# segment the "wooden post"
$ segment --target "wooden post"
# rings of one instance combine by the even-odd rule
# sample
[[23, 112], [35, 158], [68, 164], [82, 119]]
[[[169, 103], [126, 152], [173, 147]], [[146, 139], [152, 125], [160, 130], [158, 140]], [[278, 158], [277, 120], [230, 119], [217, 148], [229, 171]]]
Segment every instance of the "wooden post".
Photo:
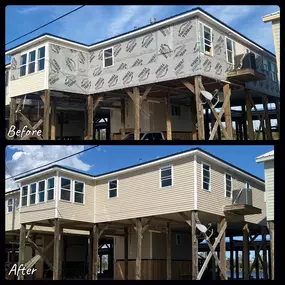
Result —
[[136, 140], [140, 140], [140, 93], [138, 87], [134, 87], [133, 89], [134, 101], [133, 100], [134, 105], [135, 117], [134, 135], [134, 139]]
[[244, 140], [243, 131], [243, 120], [241, 119], [238, 121], [239, 125], [239, 134], [240, 140]]
[[142, 241], [142, 227], [141, 218], [137, 219], [136, 220], [136, 224], [137, 242], [137, 246], [136, 263], [136, 280], [141, 280], [141, 259]]
[[121, 138], [122, 140], [125, 136], [125, 99], [121, 99]]
[[196, 221], [195, 216], [196, 212], [192, 210], [191, 215], [191, 226], [192, 244], [192, 280], [196, 280], [197, 279], [198, 271], [198, 241], [196, 235]]
[[212, 259], [212, 280], [216, 280], [216, 264], [215, 259], [212, 255], [211, 261]]
[[271, 252], [270, 248], [266, 251], [268, 251], [268, 266], [269, 264], [268, 269], [269, 278], [271, 281], [272, 277], [272, 272], [271, 268], [272, 270], [271, 256]]
[[240, 279], [239, 278], [239, 255], [238, 257], [239, 251], [237, 250], [235, 251], [236, 257], [236, 265], [235, 263], [236, 267], [236, 280]]
[[[25, 248], [26, 230], [26, 226], [25, 224], [21, 224], [20, 227], [19, 248], [19, 253], [18, 266], [22, 265], [20, 264], [24, 265], [25, 261]], [[19, 271], [18, 280], [24, 280], [24, 276], [21, 271], [20, 273]]]
[[99, 237], [99, 233], [98, 224], [94, 224], [93, 227], [93, 234], [92, 232], [93, 240], [93, 260], [92, 265], [93, 263], [92, 270], [92, 280], [97, 280], [98, 264], [98, 253]]
[[209, 132], [210, 134], [209, 125], [209, 121], [210, 123], [209, 117], [209, 113], [210, 109], [206, 109], [205, 112], [205, 139], [208, 140], [209, 140]]
[[263, 274], [264, 280], [268, 280], [268, 271], [267, 256], [267, 252], [266, 235], [266, 229], [264, 229], [262, 234], [263, 248], [262, 247], [263, 253]]
[[129, 253], [128, 244], [128, 227], [125, 227], [124, 230], [124, 269], [125, 267], [124, 276], [125, 280], [128, 280], [128, 251]]
[[262, 97], [263, 101], [263, 105], [265, 117], [265, 120], [266, 128], [265, 128], [267, 140], [272, 140], [271, 126], [270, 119], [268, 113], [268, 98], [265, 96]]
[[200, 83], [202, 79], [201, 76], [195, 76], [195, 93], [196, 107], [197, 113], [198, 131], [198, 140], [205, 140], [204, 124], [204, 120], [203, 107], [201, 103], [200, 96]]
[[275, 279], [275, 275], [274, 272], [275, 274], [274, 270], [275, 272], [274, 265], [274, 258], [275, 260], [274, 253], [274, 246], [275, 248], [274, 241], [274, 221], [269, 221], [268, 223], [269, 227], [270, 239], [270, 252], [271, 268], [271, 280], [273, 280]]
[[50, 123], [50, 116], [49, 112], [50, 108], [50, 90], [45, 90], [44, 99], [44, 112], [43, 133], [43, 138], [44, 140], [48, 140], [49, 138], [49, 134], [50, 126], [49, 121]]
[[277, 128], [279, 135], [279, 139], [280, 137], [280, 100], [278, 99], [276, 99], [275, 102], [276, 115], [277, 119]]
[[93, 97], [92, 95], [88, 95], [87, 102], [87, 140], [93, 140], [93, 126], [94, 112], [93, 101]]
[[233, 281], [234, 277], [234, 258], [233, 243], [233, 236], [230, 236], [230, 268], [231, 278]]
[[246, 114], [245, 106], [246, 105], [242, 104], [242, 116], [243, 132], [243, 136], [244, 140], [248, 140], [247, 129]]
[[53, 98], [51, 108], [51, 140], [55, 140], [56, 138], [56, 102]]
[[61, 280], [62, 278], [62, 228], [60, 224], [60, 220], [56, 218], [54, 221], [54, 244], [53, 263], [53, 280]]
[[260, 120], [262, 121], [260, 122], [262, 126], [262, 130], [263, 140], [267, 140], [267, 137], [265, 131], [265, 127], [264, 120]]
[[245, 224], [244, 228], [243, 229], [243, 280], [249, 280], [249, 249], [248, 244], [249, 246], [248, 237], [248, 232], [247, 230], [248, 224]]
[[221, 129], [219, 125], [217, 130], [218, 136], [218, 140], [221, 140], [222, 139], [221, 134]]
[[172, 135], [171, 118], [171, 112], [170, 97], [169, 93], [167, 93], [165, 99], [165, 105], [166, 121], [166, 126], [167, 136], [167, 140], [172, 140]]
[[246, 110], [248, 126], [248, 130], [249, 138], [250, 140], [254, 140], [254, 134], [253, 123], [251, 110], [250, 91], [251, 90], [245, 89], [246, 105]]
[[[63, 128], [64, 116], [64, 112], [60, 112], [60, 139], [63, 140]], [[84, 137], [86, 134], [86, 128], [85, 130]], [[84, 113], [86, 117], [86, 113], [84, 111]]]
[[[220, 254], [220, 259], [221, 267], [225, 273], [226, 271], [226, 242], [225, 238], [226, 236], [226, 232], [224, 232], [221, 238], [220, 243], [220, 248], [219, 246]], [[222, 228], [225, 223], [226, 220], [225, 217], [220, 217], [219, 225], [219, 229], [217, 230], [221, 231]], [[225, 279], [224, 278], [221, 271], [220, 274], [221, 279]]]
[[[230, 98], [227, 105], [226, 104], [224, 111], [225, 109], [224, 116], [225, 114], [226, 131], [228, 134], [231, 140], [233, 139], [232, 130], [232, 126], [231, 111]], [[223, 86], [223, 88], [224, 100], [232, 94], [230, 94], [231, 92], [230, 86], [231, 85], [227, 84]]]
[[256, 256], [258, 255], [256, 251], [255, 253], [256, 260], [255, 263], [256, 276], [256, 280], [259, 280], [259, 258]]
[[93, 231], [91, 230], [89, 231], [88, 244], [88, 264], [89, 262], [88, 271], [89, 271], [88, 274], [89, 280], [92, 280], [92, 269], [93, 257], [92, 252], [93, 254]]
[[[16, 99], [15, 97], [11, 97], [10, 105], [10, 109], [9, 124], [9, 128], [10, 130], [11, 126], [15, 126], [16, 118], [16, 112], [15, 114], [16, 108]], [[8, 136], [6, 137], [10, 140], [11, 140], [15, 139], [12, 137], [8, 137]]]
[[236, 136], [236, 140], [240, 140], [239, 137], [239, 125], [237, 119], [235, 122]]
[[196, 124], [197, 114], [195, 102], [195, 100], [194, 96], [191, 96], [191, 107], [190, 105], [191, 111], [191, 124], [192, 136], [192, 140], [197, 140], [198, 137], [197, 136]]
[[172, 276], [171, 275], [171, 265], [172, 261], [171, 254], [171, 229], [169, 221], [167, 224], [166, 239], [167, 248], [166, 251], [167, 255], [166, 259], [167, 267], [167, 280], [171, 280]]

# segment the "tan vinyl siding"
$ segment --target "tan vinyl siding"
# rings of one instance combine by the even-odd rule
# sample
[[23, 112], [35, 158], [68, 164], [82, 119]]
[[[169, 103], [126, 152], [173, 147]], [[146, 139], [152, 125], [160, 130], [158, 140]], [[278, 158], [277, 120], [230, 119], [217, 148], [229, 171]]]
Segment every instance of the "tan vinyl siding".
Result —
[[243, 45], [236, 41], [235, 42], [235, 49], [236, 55], [240, 55], [245, 53], [246, 51], [246, 47]]
[[274, 160], [270, 161], [265, 161], [264, 163], [265, 173], [265, 177], [266, 199], [266, 204], [267, 220], [270, 221], [274, 221]]
[[[96, 197], [95, 222], [102, 222], [125, 219], [150, 216], [192, 210], [194, 202], [193, 196], [194, 183], [193, 176], [194, 172], [193, 165], [193, 157], [188, 157], [157, 165], [123, 174], [98, 181], [96, 187]], [[172, 187], [160, 188], [160, 167], [167, 166], [173, 164], [173, 175], [174, 183]], [[108, 180], [119, 179], [118, 197], [108, 199]]]
[[280, 72], [280, 19], [272, 21], [272, 28], [274, 41], [276, 57], [278, 69], [279, 74]]

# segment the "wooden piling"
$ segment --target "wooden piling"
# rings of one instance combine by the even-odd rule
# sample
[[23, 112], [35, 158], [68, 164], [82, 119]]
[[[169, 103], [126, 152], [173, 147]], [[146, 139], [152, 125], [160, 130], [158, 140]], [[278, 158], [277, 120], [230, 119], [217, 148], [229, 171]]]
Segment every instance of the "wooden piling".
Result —
[[[15, 126], [16, 118], [16, 112], [15, 114], [16, 108], [16, 99], [15, 97], [11, 97], [10, 105], [10, 109], [9, 124], [9, 128], [10, 130], [11, 126]], [[8, 136], [6, 137], [10, 140], [12, 140], [15, 138], [13, 137], [8, 137]]]
[[247, 230], [248, 224], [245, 224], [243, 230], [243, 280], [249, 280], [249, 247], [248, 236], [248, 232]]
[[141, 280], [141, 261], [142, 243], [142, 225], [140, 217], [139, 219], [136, 219], [136, 225], [137, 241], [137, 245], [136, 266], [136, 280]]
[[238, 256], [239, 252], [238, 250], [235, 251], [236, 257], [236, 264], [235, 262], [236, 268], [236, 280], [240, 279], [239, 278], [239, 254]]
[[246, 115], [245, 104], [242, 104], [242, 118], [243, 132], [243, 136], [244, 140], [248, 140], [247, 127]]
[[56, 101], [54, 100], [52, 100], [51, 109], [51, 140], [55, 140], [56, 138]]
[[60, 220], [56, 218], [54, 221], [54, 244], [53, 263], [53, 280], [61, 280], [62, 278], [62, 228], [60, 224]]
[[168, 140], [172, 140], [172, 134], [171, 117], [171, 110], [170, 99], [170, 95], [171, 94], [167, 93], [165, 99], [165, 106], [166, 122], [167, 139]]
[[167, 255], [166, 259], [167, 267], [167, 280], [171, 280], [172, 276], [171, 275], [171, 265], [172, 261], [171, 254], [171, 230], [170, 223], [167, 223], [166, 240], [167, 247], [166, 251]]
[[45, 90], [44, 99], [44, 115], [43, 120], [44, 118], [43, 127], [43, 138], [44, 140], [48, 140], [49, 139], [50, 121], [50, 116], [49, 112], [50, 108], [50, 90]]
[[[232, 141], [233, 137], [232, 130], [232, 126], [231, 109], [230, 100], [229, 98], [228, 103], [225, 107], [224, 112], [226, 128], [226, 131]], [[231, 89], [229, 84], [227, 84], [223, 86], [224, 101], [227, 99], [225, 98], [231, 96]]]
[[124, 269], [125, 267], [124, 272], [124, 276], [125, 280], [128, 280], [128, 251], [129, 253], [128, 244], [128, 235], [129, 237], [128, 231], [128, 227], [125, 227], [124, 230]]
[[251, 109], [250, 91], [249, 89], [245, 89], [246, 106], [246, 110], [248, 126], [248, 130], [249, 138], [250, 140], [254, 140], [254, 134], [253, 123]]
[[268, 269], [267, 258], [267, 254], [266, 237], [266, 230], [265, 228], [262, 234], [263, 248], [262, 246], [263, 256], [263, 274], [264, 280], [268, 280]]
[[201, 104], [200, 95], [200, 83], [202, 79], [202, 77], [200, 76], [195, 76], [195, 97], [197, 114], [198, 130], [198, 140], [205, 140], [204, 122], [203, 105]]
[[196, 280], [197, 279], [198, 271], [198, 241], [196, 235], [196, 226], [195, 211], [192, 211], [191, 214], [191, 226], [192, 244], [192, 280]]
[[125, 99], [121, 99], [121, 138], [123, 139], [125, 136]]
[[98, 270], [98, 255], [99, 237], [99, 233], [98, 224], [94, 224], [93, 227], [92, 235], [93, 237], [93, 260], [92, 265], [93, 263], [92, 270], [92, 280], [97, 280], [98, 278], [97, 274]]
[[89, 280], [92, 280], [92, 269], [93, 265], [92, 267], [93, 261], [93, 230], [89, 230], [88, 245], [88, 275]]
[[94, 112], [93, 101], [93, 97], [92, 95], [88, 95], [87, 102], [87, 121], [87, 140], [93, 140], [93, 126]]
[[[22, 265], [20, 264], [24, 265], [25, 261], [25, 249], [26, 231], [26, 226], [25, 224], [21, 224], [20, 227], [19, 248], [19, 251], [18, 266]], [[24, 276], [21, 271], [20, 273], [19, 271], [18, 280], [24, 280]]]
[[233, 241], [233, 236], [230, 236], [230, 273], [231, 279], [234, 279], [234, 257], [233, 244], [234, 246]]
[[271, 269], [271, 280], [275, 280], [275, 276], [274, 261], [275, 257], [273, 256], [275, 255], [274, 252], [275, 249], [273, 248], [275, 247], [274, 242], [274, 221], [269, 221], [268, 223], [269, 227], [270, 239], [270, 253]]
[[268, 98], [265, 96], [262, 97], [263, 102], [263, 106], [265, 118], [265, 122], [266, 128], [265, 126], [266, 138], [268, 140], [272, 140], [271, 125], [271, 124], [268, 112]]
[[191, 96], [191, 107], [190, 105], [191, 111], [191, 124], [192, 136], [192, 140], [196, 140], [198, 139], [197, 134], [196, 124], [197, 114], [195, 100], [194, 96]]
[[[220, 261], [221, 267], [224, 273], [225, 271], [226, 273], [226, 239], [225, 241], [226, 236], [226, 232], [224, 232], [220, 240], [220, 245], [219, 249], [220, 253]], [[219, 221], [219, 225], [218, 229], [219, 231], [220, 232], [224, 225], [226, 220], [225, 217], [220, 217]], [[225, 279], [224, 278], [221, 271], [220, 274], [221, 279]]]
[[135, 118], [134, 135], [134, 139], [136, 140], [140, 140], [140, 110], [141, 106], [140, 101], [140, 93], [138, 87], [134, 87], [133, 90], [134, 99], [133, 104], [134, 102]]

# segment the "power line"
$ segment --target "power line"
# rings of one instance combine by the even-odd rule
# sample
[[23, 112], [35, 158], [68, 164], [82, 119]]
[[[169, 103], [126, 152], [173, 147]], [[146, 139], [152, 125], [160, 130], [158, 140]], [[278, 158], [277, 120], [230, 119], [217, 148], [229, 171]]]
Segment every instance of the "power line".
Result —
[[20, 39], [40, 29], [60, 19], [80, 9], [84, 7], [86, 5], [81, 5], [81, 6], [61, 16], [41, 26], [21, 36], [5, 44], [6, 45], [7, 45]]
[[60, 161], [71, 157], [84, 152], [92, 149], [98, 147], [98, 145], [94, 145], [96, 146], [93, 146], [89, 148], [84, 150], [70, 155], [54, 161], [41, 166], [36, 167], [27, 171], [20, 173], [17, 174], [9, 177], [4, 180], [8, 180], [10, 179], [26, 173], [30, 172], [34, 170], [38, 170], [38, 169], [55, 163]]

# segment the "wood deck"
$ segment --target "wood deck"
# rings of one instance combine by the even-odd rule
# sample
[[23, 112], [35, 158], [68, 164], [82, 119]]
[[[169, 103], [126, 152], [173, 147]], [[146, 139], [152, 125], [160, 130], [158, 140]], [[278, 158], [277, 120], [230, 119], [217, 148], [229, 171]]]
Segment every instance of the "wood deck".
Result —
[[260, 214], [262, 210], [256, 207], [244, 204], [231, 204], [233, 205], [228, 205], [224, 207], [224, 212], [228, 214], [243, 215]]
[[237, 80], [243, 82], [250, 82], [255, 81], [264, 80], [267, 78], [263, 74], [253, 69], [248, 68], [246, 69], [235, 70], [227, 73], [227, 79], [230, 80], [232, 79]]

